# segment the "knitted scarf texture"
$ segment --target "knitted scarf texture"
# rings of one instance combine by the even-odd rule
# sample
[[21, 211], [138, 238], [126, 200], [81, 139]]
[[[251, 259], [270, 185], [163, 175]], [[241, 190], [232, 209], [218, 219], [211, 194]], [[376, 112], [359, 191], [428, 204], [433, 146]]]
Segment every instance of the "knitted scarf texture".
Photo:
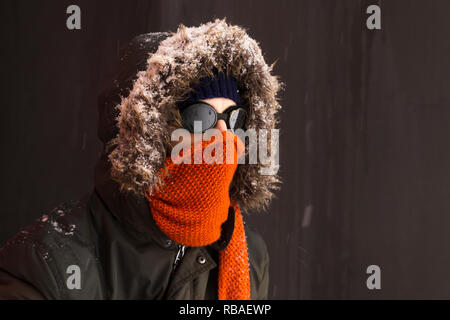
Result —
[[[180, 244], [193, 247], [210, 245], [219, 239], [221, 235], [221, 226], [227, 220], [229, 207], [233, 206], [235, 210], [235, 225], [232, 237], [227, 247], [219, 252], [219, 269], [218, 296], [219, 300], [250, 300], [250, 285], [248, 251], [242, 215], [237, 204], [230, 203], [229, 188], [237, 167], [237, 160], [244, 151], [244, 146], [241, 140], [230, 132], [226, 131], [222, 133], [222, 139], [214, 139], [191, 144], [190, 154], [183, 154], [183, 150], [178, 156], [187, 156], [191, 159], [190, 163], [178, 163], [169, 156], [165, 162], [165, 168], [160, 171], [163, 176], [164, 184], [153, 191], [145, 193], [150, 205], [151, 212], [158, 227], [171, 239]], [[194, 161], [199, 155], [199, 150], [203, 155], [200, 163]], [[213, 159], [222, 158], [222, 163], [211, 163]]]

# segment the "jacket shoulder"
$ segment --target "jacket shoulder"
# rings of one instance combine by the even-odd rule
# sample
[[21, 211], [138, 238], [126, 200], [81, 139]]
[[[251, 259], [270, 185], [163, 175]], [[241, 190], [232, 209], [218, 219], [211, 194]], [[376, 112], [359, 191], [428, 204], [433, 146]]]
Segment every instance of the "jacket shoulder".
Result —
[[80, 270], [89, 269], [89, 264], [95, 264], [96, 259], [94, 239], [86, 204], [88, 197], [86, 196], [80, 200], [64, 202], [23, 229], [7, 242], [0, 250], [0, 269], [19, 280], [23, 281], [35, 288], [47, 299], [64, 299], [73, 296], [67, 285], [67, 279], [70, 274], [70, 266], [78, 266]]

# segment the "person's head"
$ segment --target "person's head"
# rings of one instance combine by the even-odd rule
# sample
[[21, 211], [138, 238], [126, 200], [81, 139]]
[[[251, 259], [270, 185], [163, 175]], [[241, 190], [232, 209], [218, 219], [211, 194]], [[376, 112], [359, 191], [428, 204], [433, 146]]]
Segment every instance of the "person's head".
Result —
[[[105, 129], [99, 129], [99, 136], [107, 145], [105, 157], [111, 167], [110, 174], [112, 179], [118, 182], [122, 191], [128, 191], [141, 196], [144, 189], [151, 189], [161, 182], [157, 175], [164, 166], [164, 162], [170, 155], [171, 133], [182, 126], [181, 110], [177, 104], [189, 97], [192, 84], [199, 84], [204, 77], [214, 77], [212, 70], [215, 68], [228, 77], [235, 79], [236, 90], [229, 91], [233, 96], [221, 94], [212, 96], [205, 96], [185, 103], [206, 102], [217, 113], [225, 113], [235, 105], [240, 106], [246, 111], [245, 130], [251, 129], [258, 133], [262, 130], [269, 132], [277, 127], [278, 119], [278, 111], [281, 107], [276, 96], [282, 85], [277, 76], [272, 75], [272, 65], [267, 65], [257, 42], [249, 36], [244, 28], [229, 24], [224, 20], [217, 19], [196, 27], [179, 26], [177, 31], [169, 34], [153, 33], [139, 36], [131, 49], [139, 54], [129, 53], [123, 60], [131, 69], [138, 65], [139, 70], [134, 77], [130, 71], [119, 78], [119, 83], [128, 83], [128, 79], [134, 80], [128, 89], [120, 91], [120, 101], [115, 101], [101, 107], [100, 122]], [[239, 165], [230, 187], [230, 198], [244, 209], [263, 209], [270, 201], [280, 181], [278, 174], [262, 175], [260, 170], [268, 166], [260, 162], [254, 164]], [[220, 119], [213, 124], [216, 129], [224, 130], [224, 121]], [[141, 65], [141, 59], [130, 60], [133, 56], [146, 57], [145, 63]], [[107, 107], [112, 105], [116, 107], [113, 111]], [[245, 155], [249, 151], [246, 145]], [[115, 100], [119, 95], [114, 95]]]

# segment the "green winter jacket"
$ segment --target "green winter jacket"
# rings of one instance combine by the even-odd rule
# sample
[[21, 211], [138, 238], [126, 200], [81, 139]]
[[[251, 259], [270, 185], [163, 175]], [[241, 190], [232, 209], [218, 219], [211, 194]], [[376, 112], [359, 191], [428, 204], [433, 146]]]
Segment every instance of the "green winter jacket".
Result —
[[[20, 232], [0, 250], [0, 299], [217, 299], [218, 250], [228, 243], [232, 230], [223, 229], [223, 237], [215, 244], [204, 247], [186, 248], [184, 256], [174, 268], [174, 262], [180, 247], [164, 235], [153, 221], [147, 199], [125, 196], [119, 193], [116, 183], [110, 180], [102, 184], [97, 184], [93, 192], [78, 202], [66, 203], [56, 208]], [[269, 259], [265, 244], [261, 237], [246, 227], [249, 255], [252, 299], [267, 299], [269, 277], [268, 266]], [[80, 282], [75, 280], [78, 273]], [[97, 169], [103, 165], [99, 162]]]

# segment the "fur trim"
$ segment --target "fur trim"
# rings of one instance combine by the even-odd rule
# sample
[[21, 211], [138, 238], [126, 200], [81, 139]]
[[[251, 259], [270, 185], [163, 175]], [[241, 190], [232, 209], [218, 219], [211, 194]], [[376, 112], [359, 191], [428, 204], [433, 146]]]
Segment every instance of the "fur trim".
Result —
[[[173, 130], [182, 126], [176, 102], [185, 100], [193, 82], [198, 83], [201, 78], [207, 75], [213, 76], [211, 71], [214, 66], [218, 69], [234, 76], [237, 80], [242, 101], [250, 110], [246, 126], [258, 130], [275, 128], [278, 123], [277, 111], [282, 107], [278, 104], [277, 92], [285, 85], [271, 74], [274, 64], [267, 66], [258, 43], [248, 35], [242, 27], [226, 24], [226, 17], [196, 27], [186, 27], [181, 24], [176, 32], [161, 42], [156, 52], [150, 55], [147, 64], [147, 69], [138, 73], [132, 89], [127, 97], [122, 97], [118, 107], [120, 115], [116, 118], [119, 133], [107, 146], [113, 149], [109, 155], [112, 178], [120, 184], [122, 191], [126, 190], [142, 195], [144, 190], [151, 190], [161, 182], [158, 173], [161, 169], [167, 156], [170, 156], [171, 144], [170, 137]], [[278, 175], [266, 176], [259, 174], [261, 164], [239, 164], [230, 188], [231, 200], [237, 202], [241, 210], [265, 209], [273, 197], [273, 191], [279, 188], [280, 179]]]

